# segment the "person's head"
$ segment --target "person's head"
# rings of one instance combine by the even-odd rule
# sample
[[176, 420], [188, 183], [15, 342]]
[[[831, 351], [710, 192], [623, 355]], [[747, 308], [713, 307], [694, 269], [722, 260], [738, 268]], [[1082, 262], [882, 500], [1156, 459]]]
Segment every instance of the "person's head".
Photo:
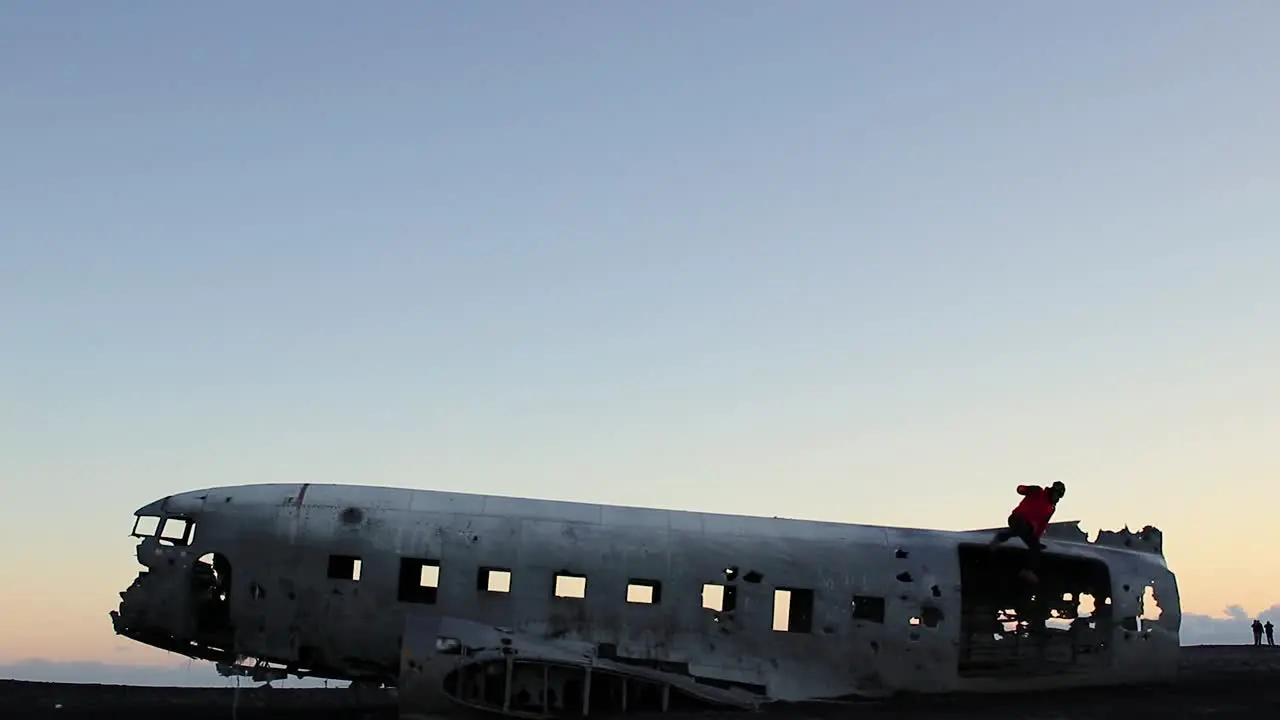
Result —
[[1066, 491], [1065, 484], [1060, 481], [1056, 481], [1049, 487], [1049, 494], [1053, 502], [1057, 502], [1064, 496]]

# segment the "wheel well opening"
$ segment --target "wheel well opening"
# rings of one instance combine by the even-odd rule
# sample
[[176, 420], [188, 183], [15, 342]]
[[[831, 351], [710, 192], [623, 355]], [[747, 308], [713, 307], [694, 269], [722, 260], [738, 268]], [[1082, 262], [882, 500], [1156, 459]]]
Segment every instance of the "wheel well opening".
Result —
[[581, 717], [585, 714], [610, 716], [667, 712], [723, 710], [730, 706], [702, 698], [655, 680], [648, 680], [594, 668], [587, 683], [587, 668], [535, 660], [513, 662], [509, 674], [503, 659], [468, 663], [448, 673], [443, 682], [444, 691], [455, 700], [471, 707], [493, 710], [506, 708], [510, 711], [554, 717]]

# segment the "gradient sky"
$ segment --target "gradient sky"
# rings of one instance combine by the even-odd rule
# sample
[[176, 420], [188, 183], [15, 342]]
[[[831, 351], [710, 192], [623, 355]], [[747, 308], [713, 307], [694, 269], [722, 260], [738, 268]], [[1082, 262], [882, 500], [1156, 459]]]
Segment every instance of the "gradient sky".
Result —
[[1053, 3], [706, 0], [695, 2], [217, 2], [9, 0], [0, 7], [0, 463], [6, 513], [0, 528], [0, 659], [152, 663], [159, 654], [113, 636], [107, 616], [134, 575], [131, 511], [171, 491], [250, 482], [349, 482], [952, 529], [1003, 524], [1017, 483], [1064, 480], [1070, 488], [1058, 514], [1090, 529], [1160, 525], [1188, 612], [1215, 614], [1234, 603], [1253, 613], [1280, 601], [1280, 288], [1280, 133], [1280, 2], [1165, 0]]

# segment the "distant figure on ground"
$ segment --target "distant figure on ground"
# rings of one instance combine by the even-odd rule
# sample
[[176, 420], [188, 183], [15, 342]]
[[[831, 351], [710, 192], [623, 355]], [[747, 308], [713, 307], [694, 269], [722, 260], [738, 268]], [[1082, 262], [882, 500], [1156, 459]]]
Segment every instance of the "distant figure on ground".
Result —
[[1255, 646], [1261, 646], [1264, 627], [1259, 619], [1255, 619], [1251, 626], [1253, 634]]
[[1274, 627], [1271, 621], [1269, 620], [1265, 623], [1264, 628], [1268, 646], [1275, 646], [1274, 633]]
[[1054, 482], [1048, 489], [1035, 485], [1020, 485], [1016, 488], [1017, 494], [1024, 496], [1022, 500], [1009, 516], [1007, 528], [997, 532], [990, 543], [992, 547], [1003, 543], [1014, 537], [1019, 538], [1029, 549], [1028, 566], [1020, 572], [1020, 576], [1029, 583], [1035, 583], [1039, 581], [1035, 574], [1040, 556], [1040, 552], [1045, 546], [1039, 541], [1056, 509], [1057, 502], [1065, 495], [1065, 485], [1061, 482]]

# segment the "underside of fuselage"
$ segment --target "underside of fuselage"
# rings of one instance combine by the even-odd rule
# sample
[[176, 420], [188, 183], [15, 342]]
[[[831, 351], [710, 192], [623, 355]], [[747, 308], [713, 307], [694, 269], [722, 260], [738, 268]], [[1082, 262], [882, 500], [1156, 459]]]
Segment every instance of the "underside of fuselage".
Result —
[[1132, 682], [1166, 677], [1176, 666], [1180, 617], [1175, 579], [1164, 563], [1159, 530], [1100, 534], [1092, 543], [1073, 523], [1056, 524], [1047, 535], [1039, 585], [1031, 587], [1017, 577], [1027, 554], [1016, 540], [993, 550], [989, 531], [950, 532], [646, 509], [438, 492], [334, 485], [251, 485], [208, 489], [167, 497], [137, 510], [138, 559], [146, 568], [125, 592], [111, 620], [120, 635], [265, 681], [294, 674], [400, 687], [407, 714], [461, 706], [533, 717], [649, 711], [693, 706], [752, 707], [765, 702], [880, 696], [897, 692], [997, 691]]

